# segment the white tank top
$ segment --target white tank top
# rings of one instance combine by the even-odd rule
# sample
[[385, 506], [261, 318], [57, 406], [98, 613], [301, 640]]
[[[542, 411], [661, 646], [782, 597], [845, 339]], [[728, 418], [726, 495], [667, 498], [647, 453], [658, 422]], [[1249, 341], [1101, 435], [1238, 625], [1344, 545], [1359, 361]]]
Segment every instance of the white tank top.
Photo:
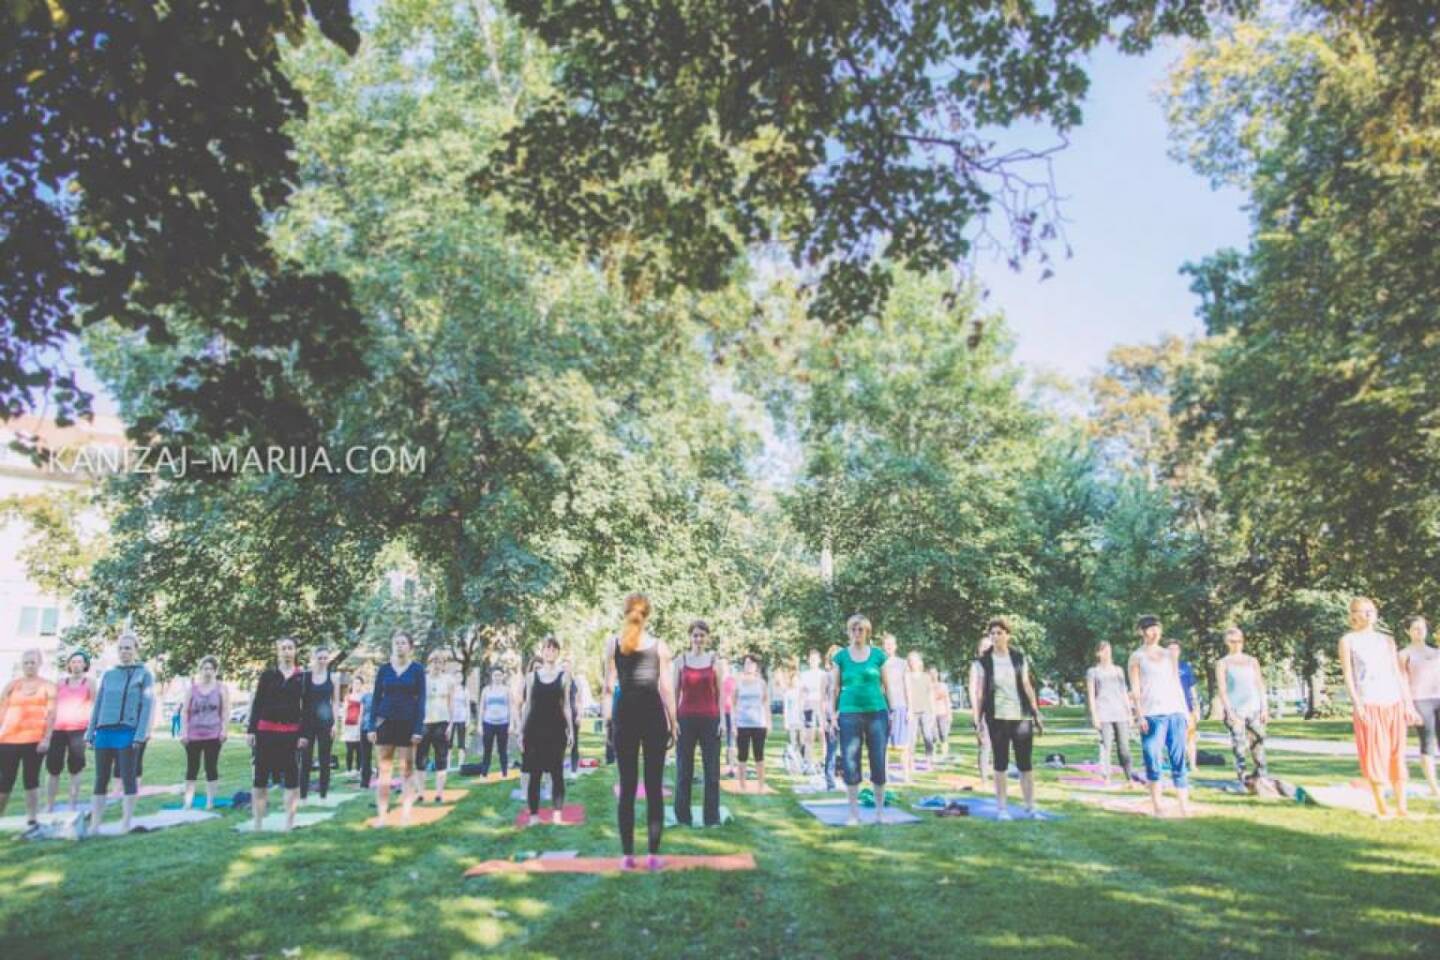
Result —
[[1399, 653], [1406, 662], [1413, 699], [1440, 699], [1440, 648], [1426, 646], [1418, 650], [1413, 646], [1408, 646]]
[[508, 690], [502, 687], [487, 686], [482, 693], [482, 722], [493, 725], [508, 724], [510, 720], [510, 702]]
[[1353, 676], [1359, 694], [1365, 705], [1388, 705], [1402, 701], [1400, 681], [1396, 668], [1391, 638], [1377, 631], [1367, 630], [1348, 634]]
[[1140, 712], [1144, 716], [1157, 716], [1188, 713], [1187, 706], [1174, 661], [1168, 651], [1161, 649], [1159, 656], [1147, 655], [1144, 647], [1133, 656], [1139, 657], [1141, 680]]

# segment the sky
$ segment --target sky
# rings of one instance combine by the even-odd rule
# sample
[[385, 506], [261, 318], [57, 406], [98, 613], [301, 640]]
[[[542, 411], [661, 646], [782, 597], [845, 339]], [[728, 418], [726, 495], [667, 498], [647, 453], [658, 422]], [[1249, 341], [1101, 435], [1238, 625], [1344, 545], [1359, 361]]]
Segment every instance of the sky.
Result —
[[[1016, 274], [1002, 259], [982, 255], [976, 266], [980, 281], [991, 291], [986, 305], [1003, 311], [1016, 337], [1016, 358], [1031, 370], [1055, 372], [1080, 381], [1102, 365], [1108, 349], [1118, 344], [1155, 341], [1166, 333], [1185, 335], [1203, 332], [1194, 310], [1199, 302], [1178, 270], [1182, 264], [1226, 246], [1243, 246], [1248, 235], [1244, 193], [1233, 189], [1212, 190], [1207, 180], [1170, 158], [1164, 112], [1154, 93], [1181, 48], [1175, 42], [1144, 57], [1124, 56], [1108, 47], [1095, 55], [1082, 125], [1070, 134], [1068, 147], [1056, 154], [1053, 162], [1072, 259], [1056, 258], [1053, 277], [1042, 281], [1036, 264]], [[1018, 142], [1037, 147], [1053, 142], [1054, 136], [1020, 138]]]
[[[1143, 57], [1123, 56], [1108, 46], [1095, 54], [1082, 125], [1070, 134], [1069, 145], [1052, 160], [1073, 257], [1053, 263], [1054, 276], [1041, 281], [1039, 266], [1031, 262], [1017, 274], [1000, 258], [982, 254], [974, 267], [989, 293], [986, 306], [1003, 311], [1016, 337], [1016, 359], [1034, 373], [1056, 373], [1079, 383], [1100, 368], [1111, 346], [1156, 340], [1165, 334], [1196, 335], [1202, 327], [1194, 312], [1198, 302], [1178, 268], [1222, 247], [1243, 245], [1248, 234], [1243, 194], [1233, 189], [1214, 191], [1205, 179], [1168, 157], [1167, 127], [1155, 91], [1181, 48], [1172, 41]], [[1047, 146], [1055, 141], [1049, 132], [1024, 131], [1006, 134], [1006, 145]], [[97, 412], [114, 413], [114, 403], [102, 394], [96, 397]], [[86, 371], [86, 386], [98, 386]]]

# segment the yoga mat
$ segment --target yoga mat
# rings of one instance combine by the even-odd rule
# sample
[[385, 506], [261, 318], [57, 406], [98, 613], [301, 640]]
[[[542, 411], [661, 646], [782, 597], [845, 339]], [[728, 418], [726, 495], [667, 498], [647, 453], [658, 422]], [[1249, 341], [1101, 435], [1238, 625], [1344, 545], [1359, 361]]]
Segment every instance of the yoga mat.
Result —
[[333, 792], [322, 798], [316, 792], [299, 801], [301, 808], [310, 807], [316, 807], [324, 809], [333, 809], [349, 801], [362, 797], [373, 797], [371, 792], [344, 791], [340, 792]]
[[[575, 804], [567, 804], [562, 809], [562, 821], [561, 826], [572, 826], [585, 824], [586, 812], [583, 805]], [[528, 808], [524, 808], [516, 815], [515, 826], [521, 828], [530, 827], [531, 817]], [[553, 808], [542, 806], [538, 815], [541, 825], [554, 826], [552, 819]]]
[[992, 789], [977, 777], [967, 775], [945, 774], [937, 778], [938, 783], [943, 787], [955, 790], [969, 790]]
[[[183, 794], [184, 786], [183, 782], [167, 785], [153, 785], [141, 786], [138, 790], [136, 795], [140, 798], [167, 795], [178, 795]], [[107, 799], [111, 802], [115, 802], [123, 798], [123, 788], [118, 790], [113, 787]]]
[[[703, 805], [694, 805], [691, 809], [691, 826], [698, 829], [704, 827], [704, 812]], [[683, 826], [677, 821], [673, 805], [665, 809], [665, 823], [667, 827], [676, 827]], [[728, 807], [721, 805], [719, 809], [719, 825], [723, 825], [731, 822], [735, 819]]]
[[493, 771], [480, 779], [482, 783], [493, 783], [503, 781], [518, 780], [521, 774], [518, 768], [513, 768], [503, 775]]
[[[622, 870], [619, 857], [579, 857], [547, 858], [543, 856], [518, 862], [507, 860], [492, 860], [483, 862], [468, 869], [463, 876], [472, 877], [500, 874], [575, 873], [588, 874], [627, 873], [646, 874], [652, 872], [645, 869], [643, 856], [638, 858], [636, 868], [629, 871]], [[664, 855], [661, 872], [699, 869], [719, 871], [753, 870], [757, 867], [752, 853], [735, 853], [722, 855]]]
[[[29, 826], [29, 822], [24, 814], [11, 815], [0, 818], [0, 832], [10, 832], [17, 833], [24, 832]], [[47, 813], [42, 811], [38, 815], [36, 822], [43, 825], [57, 824], [77, 815], [79, 812], [65, 812]], [[12, 797], [11, 804], [15, 806], [15, 801]], [[23, 808], [23, 802], [19, 805]]]
[[1237, 796], [1250, 796], [1249, 791], [1235, 779], [1196, 779], [1191, 781], [1192, 785], [1214, 790]]
[[747, 782], [743, 789], [738, 781], [731, 779], [722, 779], [719, 784], [722, 792], [736, 795], [747, 796], [773, 795], [777, 793], [775, 789], [766, 784], [763, 790], [759, 789], [758, 781], [753, 785]]
[[[849, 808], [846, 800], [838, 801], [811, 801], [802, 803], [801, 807], [821, 822], [831, 826], [845, 826], [849, 816]], [[887, 804], [883, 817], [883, 824], [904, 824], [921, 822], [919, 817], [893, 806]], [[874, 823], [874, 810], [862, 808], [860, 812], [860, 824], [865, 825]]]
[[[132, 828], [143, 827], [147, 832], [220, 818], [218, 813], [190, 810], [161, 811], [161, 812], [145, 816], [137, 816], [132, 819]], [[103, 836], [123, 836], [121, 821], [116, 820], [101, 824], [98, 833]]]
[[1056, 779], [1061, 784], [1071, 787], [1093, 790], [1117, 792], [1127, 789], [1123, 779], [1118, 782], [1112, 780], [1108, 785], [1101, 777], [1093, 776], [1061, 776]]
[[[637, 800], [642, 800], [646, 799], [646, 793], [644, 785], [640, 784], [638, 787], [636, 796]], [[669, 787], [662, 787], [662, 797], [666, 799], [671, 798], [672, 792]], [[613, 786], [613, 795], [618, 799], [620, 795], [620, 787], [618, 783]], [[722, 780], [722, 789], [725, 784]]]
[[595, 758], [585, 757], [581, 757], [579, 764], [580, 768], [585, 769], [598, 769], [600, 765], [599, 760]]
[[[1422, 782], [1408, 781], [1406, 785], [1406, 797], [1414, 799], [1440, 799], [1431, 794], [1427, 784]], [[1368, 781], [1360, 778], [1350, 780], [1348, 786], [1363, 791], [1367, 798], [1371, 795]], [[1393, 789], [1387, 784], [1384, 788], [1384, 795], [1388, 798], [1395, 796]]]
[[409, 825], [401, 822], [402, 812], [398, 804], [391, 807], [383, 824], [378, 816], [372, 817], [365, 821], [368, 827], [412, 827], [433, 824], [447, 816], [454, 810], [454, 806], [423, 806], [417, 805], [413, 808]]
[[[297, 811], [294, 821], [294, 828], [299, 829], [328, 821], [336, 815], [330, 811]], [[283, 832], [285, 817], [284, 811], [272, 812], [267, 813], [261, 824], [261, 832]], [[246, 833], [255, 832], [253, 816], [248, 816], [233, 828], [238, 832]]]
[[[223, 809], [230, 808], [233, 804], [233, 796], [215, 797], [214, 809]], [[196, 795], [192, 800], [190, 810], [204, 810], [206, 801], [204, 795]], [[183, 800], [168, 802], [162, 805], [161, 810], [182, 810]]]
[[[447, 788], [441, 795], [444, 804], [452, 805], [468, 797], [468, 790]], [[435, 806], [435, 795], [433, 791], [427, 791], [422, 795], [417, 794], [415, 807], [428, 806]], [[424, 804], [420, 803], [423, 798]]]
[[[1154, 817], [1153, 811], [1148, 799], [1124, 800], [1110, 799], [1101, 801], [1098, 805], [1106, 812], [1135, 816]], [[1190, 803], [1191, 818], [1220, 816], [1223, 812], [1216, 808], [1200, 804]], [[1160, 819], [1186, 819], [1180, 816], [1178, 805], [1174, 802], [1162, 800]]]
[[[946, 797], [947, 803], [952, 800], [957, 801], [965, 806], [968, 812], [964, 817], [955, 817], [955, 819], [976, 819], [994, 821], [998, 819], [998, 808], [993, 797], [987, 796], [966, 795], [957, 797]], [[1026, 815], [1022, 804], [1012, 802], [1007, 806], [1013, 820], [1023, 822], [1043, 822], [1064, 819], [1063, 815], [1044, 810], [1037, 810], [1034, 817]], [[927, 812], [940, 816], [940, 810], [928, 810]]]
[[830, 789], [821, 784], [817, 785], [808, 783], [795, 785], [790, 788], [792, 792], [798, 795], [820, 795], [838, 793], [843, 793], [843, 789], [837, 784], [836, 788]]

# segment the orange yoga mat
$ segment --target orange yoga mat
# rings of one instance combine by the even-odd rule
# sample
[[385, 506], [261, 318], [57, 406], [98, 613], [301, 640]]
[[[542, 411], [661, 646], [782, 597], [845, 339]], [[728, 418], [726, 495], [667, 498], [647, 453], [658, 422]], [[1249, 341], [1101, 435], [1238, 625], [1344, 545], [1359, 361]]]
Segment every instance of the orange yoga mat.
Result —
[[[1148, 800], [1108, 800], [1097, 805], [1108, 812], [1140, 816], [1154, 816], [1153, 809]], [[1207, 817], [1220, 815], [1221, 811], [1214, 807], [1192, 803], [1190, 805], [1191, 817]], [[1182, 819], [1177, 804], [1170, 800], [1162, 801], [1160, 819]]]
[[[562, 826], [583, 825], [586, 819], [586, 812], [583, 805], [573, 804], [562, 807]], [[531, 816], [528, 808], [522, 808], [515, 819], [515, 826], [524, 828], [530, 825]], [[543, 825], [552, 825], [553, 808], [548, 806], [541, 806], [538, 817]]]
[[726, 778], [720, 780], [720, 787], [722, 791], [730, 794], [755, 796], [762, 795], [772, 795], [778, 792], [767, 784], [762, 791], [759, 787], [758, 782], [747, 782], [743, 791], [738, 780]]
[[[409, 824], [402, 823], [402, 812], [398, 802], [388, 810], [383, 825], [387, 827], [418, 826], [432, 824], [446, 817], [454, 810], [454, 806], [416, 805], [412, 810]], [[381, 825], [380, 818], [378, 816], [370, 818], [366, 821], [367, 826], [374, 827]]]
[[[644, 868], [644, 856], [637, 857], [637, 867], [632, 871], [621, 871], [619, 856], [603, 857], [581, 857], [550, 859], [530, 859], [518, 862], [507, 860], [489, 860], [468, 868], [465, 877], [501, 874], [573, 873], [594, 874], [632, 872], [641, 874], [651, 872]], [[756, 864], [753, 854], [747, 852], [722, 855], [662, 855], [663, 865], [660, 872], [697, 869], [721, 871], [755, 870]]]

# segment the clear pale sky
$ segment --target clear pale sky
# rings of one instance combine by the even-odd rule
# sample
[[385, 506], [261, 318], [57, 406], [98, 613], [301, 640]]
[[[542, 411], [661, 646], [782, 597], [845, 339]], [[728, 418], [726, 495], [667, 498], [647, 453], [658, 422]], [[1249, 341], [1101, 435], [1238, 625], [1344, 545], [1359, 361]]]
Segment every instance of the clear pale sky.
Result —
[[[1070, 146], [1055, 156], [1054, 167], [1073, 258], [1056, 260], [1053, 277], [1039, 281], [1040, 268], [1032, 263], [1016, 274], [1000, 259], [981, 254], [975, 268], [990, 293], [987, 305], [1002, 310], [1016, 334], [1016, 359], [1034, 371], [1054, 371], [1078, 382], [1095, 371], [1112, 345], [1156, 340], [1165, 333], [1191, 334], [1201, 332], [1194, 311], [1197, 303], [1178, 267], [1224, 246], [1243, 244], [1248, 233], [1243, 194], [1234, 190], [1214, 191], [1203, 178], [1168, 157], [1167, 125], [1154, 92], [1180, 48], [1172, 42], [1144, 57], [1126, 57], [1106, 47], [1094, 57], [1082, 125], [1070, 134]], [[1010, 145], [1046, 146], [1054, 137], [1037, 130], [1003, 134]], [[97, 394], [97, 410], [114, 412], [110, 398]], [[92, 376], [84, 376], [85, 384], [96, 387]]]
[[[1070, 146], [1054, 157], [1055, 171], [1074, 258], [1055, 260], [1055, 276], [1040, 282], [1040, 267], [1032, 265], [1017, 275], [1001, 260], [982, 255], [977, 265], [980, 279], [991, 291], [987, 305], [1003, 310], [1017, 338], [1016, 357], [1027, 367], [1054, 371], [1078, 380], [1100, 366], [1108, 349], [1116, 344], [1153, 341], [1166, 333], [1189, 334], [1202, 332], [1194, 312], [1198, 302], [1178, 267], [1224, 246], [1243, 246], [1248, 235], [1244, 193], [1235, 190], [1213, 191], [1206, 180], [1169, 157], [1164, 110], [1153, 94], [1181, 49], [1172, 43], [1144, 57], [1127, 57], [1107, 48], [1095, 55], [1082, 125], [1070, 134]], [[1036, 147], [1053, 142], [1053, 136], [1026, 135], [1016, 141]]]

